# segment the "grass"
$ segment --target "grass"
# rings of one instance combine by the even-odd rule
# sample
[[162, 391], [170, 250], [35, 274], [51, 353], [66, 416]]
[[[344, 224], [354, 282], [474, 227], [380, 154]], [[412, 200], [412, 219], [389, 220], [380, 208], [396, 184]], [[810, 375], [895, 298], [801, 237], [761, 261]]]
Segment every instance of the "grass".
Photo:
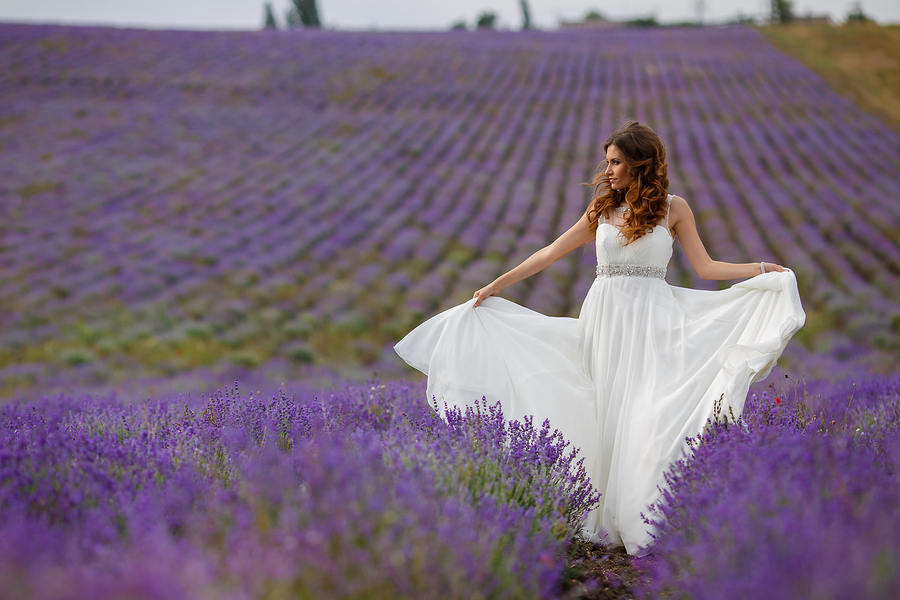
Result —
[[832, 87], [839, 93], [851, 99], [865, 110], [879, 117], [894, 128], [900, 130], [900, 25], [881, 25], [870, 23], [835, 26], [795, 24], [786, 26], [771, 26], [760, 29], [771, 43], [785, 53], [798, 59], [820, 75]]

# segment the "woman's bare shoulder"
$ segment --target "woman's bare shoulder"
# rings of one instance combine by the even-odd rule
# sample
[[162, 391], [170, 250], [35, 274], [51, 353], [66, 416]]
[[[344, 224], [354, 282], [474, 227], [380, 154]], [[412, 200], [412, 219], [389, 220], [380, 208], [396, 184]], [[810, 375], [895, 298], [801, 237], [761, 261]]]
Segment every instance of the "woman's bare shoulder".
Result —
[[678, 195], [673, 195], [670, 200], [671, 206], [671, 210], [675, 210], [677, 208], [681, 207], [681, 208], [689, 206], [687, 201], [682, 197]]
[[682, 197], [677, 195], [673, 195], [670, 201], [669, 212], [670, 222], [674, 221], [692, 212], [689, 203]]
[[693, 214], [689, 204], [683, 197], [675, 195], [671, 197], [669, 209], [668, 222], [670, 231], [676, 232], [682, 224], [693, 222]]

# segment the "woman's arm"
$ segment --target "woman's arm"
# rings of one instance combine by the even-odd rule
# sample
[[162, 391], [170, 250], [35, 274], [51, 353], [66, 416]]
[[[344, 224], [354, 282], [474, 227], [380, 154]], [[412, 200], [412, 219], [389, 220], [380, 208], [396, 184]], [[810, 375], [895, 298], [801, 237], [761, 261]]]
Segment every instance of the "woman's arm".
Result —
[[497, 295], [501, 291], [509, 286], [537, 273], [555, 262], [573, 250], [585, 244], [592, 239], [593, 233], [590, 228], [586, 212], [578, 222], [549, 245], [537, 251], [516, 267], [496, 279], [490, 284], [475, 292], [473, 296], [476, 301], [474, 307], [478, 307], [485, 298]]
[[[698, 234], [694, 217], [689, 205], [684, 199], [678, 196], [673, 196], [669, 214], [669, 227], [679, 238], [683, 249], [689, 261], [701, 279], [708, 280], [719, 280], [747, 278], [763, 273], [760, 262], [738, 264], [711, 260]], [[786, 270], [780, 265], [768, 262], [763, 264], [766, 272]]]

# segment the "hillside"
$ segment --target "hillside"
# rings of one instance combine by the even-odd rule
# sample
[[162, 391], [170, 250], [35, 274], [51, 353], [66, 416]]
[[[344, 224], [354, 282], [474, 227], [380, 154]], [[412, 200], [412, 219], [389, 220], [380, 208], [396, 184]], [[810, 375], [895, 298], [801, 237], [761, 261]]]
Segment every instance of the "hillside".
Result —
[[[630, 116], [649, 123], [668, 143], [671, 191], [689, 199], [711, 255], [727, 261], [775, 260], [796, 270], [809, 320], [782, 363], [794, 376], [834, 376], [845, 365], [885, 371], [896, 367], [900, 347], [900, 137], [749, 28], [544, 32], [349, 33], [341, 32], [177, 32], [0, 24], [0, 396], [53, 380], [108, 384], [139, 376], [170, 377], [201, 367], [280, 365], [284, 372], [302, 374], [310, 363], [348, 373], [392, 370], [390, 345], [421, 320], [460, 301], [574, 223], [589, 199], [588, 181], [610, 130]], [[594, 276], [592, 247], [509, 291], [507, 297], [549, 314], [575, 315]], [[667, 278], [672, 283], [704, 288], [677, 250]]]
[[836, 91], [852, 99], [866, 110], [883, 119], [896, 129], [900, 129], [900, 25], [880, 26], [873, 23], [838, 26], [793, 24], [789, 26], [767, 27], [762, 29], [769, 41], [788, 54], [800, 60], [823, 77]]

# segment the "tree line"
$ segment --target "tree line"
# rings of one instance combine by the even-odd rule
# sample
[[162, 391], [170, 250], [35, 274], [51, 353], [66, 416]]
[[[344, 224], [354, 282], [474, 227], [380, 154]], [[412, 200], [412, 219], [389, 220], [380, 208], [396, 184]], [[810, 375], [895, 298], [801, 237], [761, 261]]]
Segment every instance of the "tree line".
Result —
[[[285, 22], [288, 28], [320, 28], [322, 25], [317, 5], [316, 0], [292, 0], [292, 4], [285, 16]], [[475, 27], [479, 29], [492, 29], [496, 26], [497, 16], [493, 11], [482, 11], [475, 21]], [[278, 29], [278, 24], [272, 2], [264, 2], [264, 29]], [[530, 9], [527, 0], [519, 0], [523, 20], [521, 29], [531, 29], [532, 25]], [[452, 29], [467, 29], [466, 21], [458, 21], [451, 26]]]
[[[291, 0], [291, 6], [285, 14], [285, 22], [288, 28], [318, 28], [322, 27], [316, 0]], [[770, 22], [785, 24], [795, 20], [794, 5], [793, 0], [770, 0]], [[858, 0], [852, 3], [847, 19], [847, 23], [863, 23], [872, 21], [864, 11], [861, 2]], [[494, 29], [497, 22], [497, 14], [492, 11], [483, 11], [477, 17], [474, 23], [476, 29]], [[278, 26], [272, 3], [267, 1], [264, 5], [264, 29], [276, 29]], [[522, 29], [532, 29], [532, 25], [530, 9], [527, 0], [519, 0], [522, 17]], [[653, 26], [658, 25], [654, 17], [626, 22], [634, 26]], [[451, 29], [460, 30], [468, 29], [467, 21], [461, 20], [451, 24]], [[584, 20], [602, 19], [602, 15], [595, 11], [590, 11]]]

